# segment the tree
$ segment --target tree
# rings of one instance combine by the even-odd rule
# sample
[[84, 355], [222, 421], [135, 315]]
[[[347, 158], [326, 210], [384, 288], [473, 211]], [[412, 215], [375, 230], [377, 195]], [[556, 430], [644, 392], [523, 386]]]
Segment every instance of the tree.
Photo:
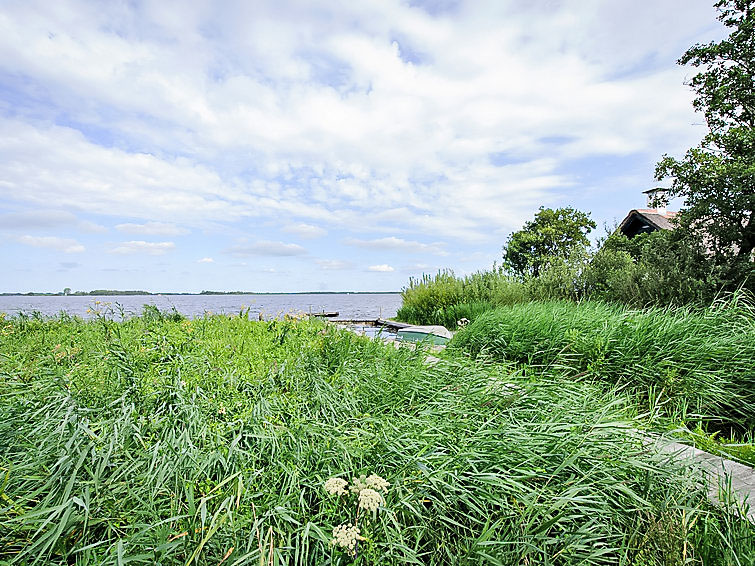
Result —
[[63, 291], [63, 295], [67, 295], [66, 296], [71, 294], [71, 288], [69, 287], [65, 287]]
[[755, 242], [755, 139], [755, 0], [719, 0], [715, 5], [720, 14], [718, 19], [733, 32], [725, 40], [691, 47], [679, 60], [679, 64], [688, 64], [702, 69], [689, 83], [696, 94], [693, 107], [704, 114], [709, 132], [698, 146], [689, 150], [681, 160], [665, 155], [656, 168], [656, 180], [672, 178], [671, 195], [684, 198], [684, 208], [677, 217], [678, 228], [706, 247], [708, 259], [723, 288], [734, 288], [741, 285], [753, 286], [753, 253]]
[[543, 269], [556, 258], [567, 259], [576, 251], [586, 248], [590, 245], [587, 236], [596, 225], [587, 214], [569, 207], [554, 209], [541, 207], [533, 220], [526, 223], [522, 230], [511, 233], [504, 249], [504, 265], [513, 272], [521, 276], [531, 275], [537, 277]]

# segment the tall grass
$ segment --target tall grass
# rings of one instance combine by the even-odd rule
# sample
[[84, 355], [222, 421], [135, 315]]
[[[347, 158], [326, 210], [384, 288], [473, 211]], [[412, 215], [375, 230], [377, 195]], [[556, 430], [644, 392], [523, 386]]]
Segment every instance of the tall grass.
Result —
[[[490, 271], [481, 271], [459, 278], [450, 270], [442, 270], [433, 276], [425, 275], [418, 279], [412, 278], [402, 292], [402, 305], [397, 314], [397, 319], [416, 324], [441, 324], [455, 329], [458, 313], [467, 313], [464, 317], [472, 320], [484, 312], [498, 306], [507, 306], [533, 301], [568, 300], [601, 300], [634, 307], [691, 305], [699, 308], [709, 305], [725, 289], [732, 289], [732, 281], [722, 277], [719, 269], [711, 265], [697, 245], [679, 239], [675, 231], [659, 231], [638, 236], [630, 240], [617, 231], [608, 236], [598, 250], [577, 250], [569, 258], [551, 257], [537, 277], [530, 276], [514, 277], [496, 264]], [[742, 280], [739, 292], [751, 294], [751, 285]]]
[[710, 420], [752, 428], [755, 424], [755, 309], [747, 302], [735, 297], [732, 301], [716, 304], [705, 310], [659, 308], [637, 311], [597, 302], [555, 302], [533, 303], [498, 309], [482, 316], [453, 339], [452, 346], [475, 356], [488, 355], [499, 360], [510, 360], [548, 368], [564, 368], [614, 383], [627, 385], [646, 402], [666, 399], [667, 410], [672, 413], [706, 417]]
[[326, 496], [321, 485], [330, 476], [350, 477], [376, 472], [392, 483], [385, 505], [366, 529], [355, 560], [359, 564], [751, 564], [755, 558], [755, 529], [732, 514], [710, 507], [696, 471], [668, 463], [652, 453], [632, 434], [631, 406], [624, 394], [583, 382], [571, 383], [557, 375], [534, 382], [504, 367], [449, 361], [426, 367], [421, 350], [395, 349], [316, 322], [276, 321], [268, 323], [218, 316], [191, 321], [152, 314], [128, 321], [22, 318], [0, 323], [0, 561], [22, 564], [348, 564], [353, 559], [328, 545], [332, 528], [348, 519]]
[[492, 271], [482, 271], [460, 278], [449, 270], [440, 271], [433, 276], [424, 275], [419, 279], [411, 278], [407, 287], [402, 290], [402, 306], [397, 313], [396, 319], [415, 324], [439, 324], [454, 329], [461, 318], [473, 319], [497, 306], [514, 304], [530, 300], [526, 286], [503, 272], [500, 268], [494, 266]]

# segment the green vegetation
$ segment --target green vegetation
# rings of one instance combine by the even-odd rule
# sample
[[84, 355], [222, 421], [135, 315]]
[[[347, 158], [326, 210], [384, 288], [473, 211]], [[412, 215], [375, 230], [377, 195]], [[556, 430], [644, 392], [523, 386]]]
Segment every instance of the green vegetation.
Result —
[[554, 259], [567, 259], [576, 251], [586, 248], [590, 244], [587, 235], [597, 226], [586, 213], [568, 207], [555, 210], [541, 207], [534, 220], [528, 221], [522, 229], [511, 234], [504, 249], [504, 265], [517, 275], [522, 276], [531, 275], [537, 277]]
[[752, 433], [746, 434], [744, 440], [733, 434], [721, 435], [719, 430], [710, 434], [698, 425], [691, 430], [687, 427], [673, 428], [668, 431], [686, 443], [691, 444], [704, 451], [754, 467], [755, 467], [755, 444]]
[[507, 275], [500, 268], [489, 272], [479, 272], [463, 278], [458, 278], [449, 270], [439, 272], [434, 276], [425, 275], [420, 279], [410, 279], [409, 284], [402, 292], [402, 306], [397, 313], [396, 319], [415, 324], [440, 324], [452, 329], [456, 328], [456, 322], [462, 318], [472, 319], [498, 305], [527, 301], [529, 297], [527, 288], [515, 279]]
[[[737, 517], [736, 509], [711, 508], [695, 470], [671, 463], [648, 449], [633, 431], [643, 425], [631, 398], [617, 387], [574, 377], [555, 366], [546, 374], [458, 358], [426, 366], [422, 350], [396, 349], [315, 321], [250, 321], [245, 314], [188, 320], [150, 307], [140, 317], [117, 323], [103, 316], [87, 322], [63, 315], [51, 320], [21, 316], [0, 322], [0, 561], [22, 564], [462, 564], [751, 564], [755, 558], [755, 527]], [[349, 482], [373, 473], [391, 484], [378, 499], [385, 504], [359, 520], [361, 539], [354, 554], [339, 541], [354, 540], [355, 503], [326, 493], [324, 483], [335, 476]]]
[[681, 160], [666, 155], [656, 168], [656, 179], [672, 178], [671, 194], [685, 198], [685, 207], [678, 216], [679, 230], [694, 242], [704, 242], [706, 260], [713, 275], [722, 288], [734, 289], [744, 282], [752, 288], [755, 277], [753, 254], [755, 247], [755, 67], [755, 7], [752, 0], [719, 0], [715, 5], [719, 12], [719, 20], [732, 31], [726, 39], [708, 44], [692, 46], [678, 61], [683, 65], [689, 64], [702, 70], [691, 79], [690, 84], [696, 95], [693, 107], [704, 114], [709, 132], [697, 147], [690, 149]]
[[599, 381], [623, 386], [637, 398], [641, 406], [670, 418], [684, 421], [702, 419], [716, 426], [738, 427], [751, 431], [755, 426], [755, 309], [744, 301], [736, 299], [698, 312], [687, 309], [652, 309], [638, 311], [598, 302], [571, 303], [555, 302], [520, 304], [486, 313], [455, 336], [450, 346], [475, 357], [488, 356], [497, 360], [523, 363], [546, 370], [553, 368]]
[[[459, 278], [450, 270], [442, 270], [433, 276], [425, 275], [420, 278], [411, 278], [402, 292], [402, 305], [396, 319], [414, 324], [440, 324], [454, 330], [461, 318], [473, 319], [493, 308], [532, 301], [567, 300], [576, 301], [597, 300], [635, 307], [654, 307], [689, 306], [703, 309], [722, 296], [730, 294], [699, 244], [691, 241], [686, 233], [678, 229], [638, 235], [630, 240], [620, 233], [611, 233], [594, 252], [584, 248], [574, 249], [568, 258], [554, 257], [543, 263], [537, 275], [518, 276], [503, 267], [493, 266], [491, 271], [481, 271]], [[739, 288], [732, 292], [752, 296], [754, 277], [738, 281]]]

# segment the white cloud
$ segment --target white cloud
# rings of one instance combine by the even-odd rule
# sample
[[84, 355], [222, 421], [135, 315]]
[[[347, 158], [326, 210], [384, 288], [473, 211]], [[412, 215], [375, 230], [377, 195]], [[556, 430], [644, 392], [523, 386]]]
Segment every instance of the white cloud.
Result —
[[96, 233], [101, 233], [106, 231], [105, 227], [90, 221], [80, 220], [69, 210], [43, 209], [28, 210], [0, 215], [0, 228], [12, 230], [28, 230], [56, 228], [64, 226], [75, 228], [83, 232]]
[[286, 225], [283, 229], [285, 232], [293, 234], [306, 239], [313, 239], [322, 237], [326, 235], [328, 231], [321, 227], [303, 223]]
[[426, 244], [419, 242], [406, 240], [392, 236], [390, 237], [381, 238], [370, 240], [366, 240], [350, 238], [345, 241], [346, 244], [363, 248], [379, 250], [390, 250], [409, 253], [423, 254], [428, 253], [438, 255], [448, 255], [444, 248], [445, 244], [442, 242], [437, 242], [430, 244]]
[[[11, 96], [0, 104], [0, 206], [6, 211], [53, 210], [35, 217], [0, 216], [0, 228], [26, 235], [47, 226], [104, 231], [101, 223], [144, 238], [169, 239], [199, 230], [219, 250], [239, 235], [252, 233], [262, 241], [228, 250], [240, 256], [299, 256], [309, 251], [278, 239], [318, 239], [311, 253], [337, 261], [384, 262], [398, 266], [431, 256], [453, 258], [479, 250], [492, 256], [507, 233], [520, 227], [540, 206], [591, 205], [598, 223], [626, 213], [627, 193], [637, 194], [651, 182], [654, 162], [664, 153], [677, 154], [696, 143], [703, 133], [684, 82], [694, 72], [673, 62], [690, 45], [722, 37], [710, 0], [668, 0], [661, 2], [574, 0], [523, 3], [510, 0], [458, 1], [436, 10], [437, 4], [387, 0], [381, 2], [253, 3], [230, 0], [220, 11], [208, 0], [173, 5], [161, 2], [96, 4], [77, 0], [55, 3], [32, 0], [5, 5], [0, 16], [0, 87]], [[344, 242], [359, 249], [386, 252], [377, 260], [356, 260], [353, 248], [339, 257]], [[326, 264], [310, 263], [311, 270], [329, 269]]]
[[373, 272], [392, 272], [396, 270], [391, 266], [387, 264], [380, 264], [378, 265], [373, 265], [368, 268], [368, 271]]
[[307, 253], [306, 249], [296, 244], [273, 241], [258, 241], [258, 242], [247, 244], [240, 244], [229, 249], [230, 253], [236, 256], [292, 256], [303, 255]]
[[44, 229], [75, 224], [76, 220], [75, 215], [67, 211], [39, 209], [40, 210], [18, 212], [0, 215], [0, 227], [7, 229], [29, 230], [34, 229]]
[[210, 257], [205, 257], [198, 260], [197, 259], [197, 263], [214, 263], [214, 259]]
[[151, 221], [143, 224], [129, 223], [118, 224], [114, 227], [120, 231], [137, 234], [163, 236], [177, 236], [189, 234], [189, 230], [182, 228], [171, 223], [157, 222]]
[[74, 239], [49, 236], [37, 236], [25, 235], [17, 238], [17, 241], [23, 244], [35, 247], [51, 248], [66, 253], [80, 253], [85, 251], [85, 247]]
[[125, 255], [136, 254], [163, 255], [169, 251], [173, 250], [176, 245], [172, 242], [157, 242], [135, 241], [129, 241], [127, 242], [122, 242], [109, 249], [107, 253]]
[[[662, 7], [623, 2], [607, 5], [594, 1], [530, 7], [506, 2], [460, 3], [452, 17], [434, 15], [397, 1], [374, 4], [299, 6], [294, 10], [256, 2], [253, 15], [243, 2], [219, 13], [204, 1], [180, 12], [167, 7], [119, 8], [116, 14], [75, 2], [67, 10], [44, 11], [18, 5], [0, 20], [0, 50], [6, 72], [24, 74], [53, 94], [53, 104], [82, 121], [118, 132], [132, 150], [98, 146], [66, 128], [24, 127], [9, 122], [5, 142], [13, 167], [2, 171], [10, 195], [27, 201], [44, 202], [60, 197], [83, 210], [106, 214], [116, 211], [139, 218], [172, 218], [190, 225], [274, 214], [285, 219], [297, 215], [317, 222], [298, 225], [300, 237], [315, 237], [324, 221], [357, 231], [378, 202], [381, 208], [406, 207], [410, 231], [429, 236], [443, 226], [449, 235], [471, 241], [489, 238], [491, 226], [509, 226], [576, 180], [558, 169], [570, 160], [595, 155], [659, 154], [685, 146], [692, 139], [690, 93], [681, 85], [685, 72], [673, 67], [673, 58], [705, 31], [697, 24], [713, 16], [708, 0], [671, 0]], [[490, 154], [511, 155], [520, 165], [492, 167]], [[544, 147], [542, 140], [562, 136], [571, 141]], [[388, 216], [375, 229], [396, 230]], [[666, 57], [645, 71], [639, 64]], [[89, 102], [85, 109], [76, 104], [85, 92]], [[418, 62], [407, 62], [406, 53], [419, 53]]]
[[331, 271], [341, 270], [345, 270], [353, 268], [353, 263], [346, 261], [335, 259], [319, 259], [314, 261], [319, 265], [322, 270]]
[[104, 226], [93, 222], [84, 220], [78, 222], [77, 227], [80, 231], [91, 233], [104, 233], [109, 230]]

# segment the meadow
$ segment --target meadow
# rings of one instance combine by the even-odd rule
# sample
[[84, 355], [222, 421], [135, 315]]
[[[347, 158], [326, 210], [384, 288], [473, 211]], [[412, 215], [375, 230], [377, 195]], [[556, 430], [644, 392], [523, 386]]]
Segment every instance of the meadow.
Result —
[[[741, 519], [735, 505], [727, 509], [710, 506], [699, 472], [652, 451], [635, 431], [654, 421], [623, 382], [577, 377], [560, 357], [547, 354], [518, 363], [472, 341], [485, 330], [482, 318], [456, 339], [456, 352], [429, 366], [422, 349], [395, 348], [315, 320], [250, 321], [246, 313], [192, 319], [146, 307], [142, 316], [116, 323], [106, 312], [87, 322], [64, 315], [52, 318], [20, 316], [0, 321], [0, 561], [12, 564], [507, 564], [742, 565], [755, 563], [755, 527]], [[359, 508], [363, 493], [329, 494], [324, 487], [329, 478], [340, 478], [353, 487], [375, 474], [390, 484], [374, 490], [376, 507]], [[360, 529], [353, 548], [333, 542], [355, 525]]]

